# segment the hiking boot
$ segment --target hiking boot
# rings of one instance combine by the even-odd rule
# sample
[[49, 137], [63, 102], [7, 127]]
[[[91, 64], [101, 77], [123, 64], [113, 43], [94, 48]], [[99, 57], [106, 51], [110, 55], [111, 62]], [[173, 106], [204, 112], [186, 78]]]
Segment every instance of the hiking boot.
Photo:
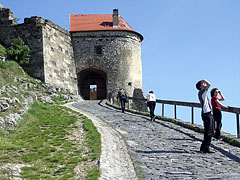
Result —
[[155, 115], [152, 119], [152, 121], [155, 121], [156, 116]]

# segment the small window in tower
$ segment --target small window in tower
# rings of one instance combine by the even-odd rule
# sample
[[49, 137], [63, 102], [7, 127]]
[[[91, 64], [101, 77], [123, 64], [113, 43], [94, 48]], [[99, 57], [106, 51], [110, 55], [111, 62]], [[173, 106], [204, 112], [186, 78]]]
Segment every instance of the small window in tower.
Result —
[[125, 24], [121, 24], [122, 27], [126, 27], [126, 25]]
[[110, 24], [108, 23], [104, 23], [104, 27], [110, 27]]
[[95, 46], [95, 54], [98, 55], [102, 55], [103, 53], [103, 47], [101, 46]]

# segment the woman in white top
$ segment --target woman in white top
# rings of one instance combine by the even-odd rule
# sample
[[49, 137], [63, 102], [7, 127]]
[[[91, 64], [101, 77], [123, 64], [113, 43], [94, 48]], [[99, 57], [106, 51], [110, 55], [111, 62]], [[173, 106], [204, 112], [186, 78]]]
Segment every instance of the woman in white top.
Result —
[[149, 107], [150, 111], [150, 113], [151, 121], [155, 121], [155, 117], [154, 112], [156, 104], [156, 97], [153, 92], [154, 91], [149, 91], [147, 98], [147, 106]]

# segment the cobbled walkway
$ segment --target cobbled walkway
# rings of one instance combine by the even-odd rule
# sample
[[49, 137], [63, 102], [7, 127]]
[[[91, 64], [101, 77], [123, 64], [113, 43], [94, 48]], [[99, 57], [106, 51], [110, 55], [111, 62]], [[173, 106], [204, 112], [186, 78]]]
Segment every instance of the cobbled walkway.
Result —
[[153, 180], [164, 179], [215, 179], [228, 180], [232, 179], [236, 180], [240, 180], [240, 148], [232, 146], [222, 141], [212, 141], [212, 148], [217, 152], [213, 154], [204, 154], [199, 152], [200, 145], [203, 138], [203, 134], [192, 131], [168, 122], [157, 120], [154, 122], [149, 121], [149, 118], [142, 116], [129, 113], [121, 113], [121, 111], [106, 106], [104, 101], [85, 101], [73, 104], [73, 106], [88, 112], [100, 118], [109, 124], [123, 135], [128, 145], [129, 152], [135, 166], [139, 179]]

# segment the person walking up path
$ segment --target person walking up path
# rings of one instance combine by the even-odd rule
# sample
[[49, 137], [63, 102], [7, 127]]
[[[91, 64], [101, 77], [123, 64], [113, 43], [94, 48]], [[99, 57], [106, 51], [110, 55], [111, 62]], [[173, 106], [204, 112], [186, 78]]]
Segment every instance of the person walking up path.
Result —
[[122, 108], [122, 113], [124, 113], [125, 109], [125, 104], [127, 101], [127, 95], [125, 91], [121, 88], [118, 93], [117, 98], [119, 101], [120, 99], [121, 110]]
[[[150, 122], [148, 117], [129, 113], [130, 112], [123, 113], [119, 110], [110, 107], [105, 105], [105, 101], [84, 101], [72, 104], [72, 106], [82, 111], [87, 112], [97, 117], [105, 122], [110, 126], [120, 133], [127, 145], [128, 152], [133, 162], [138, 179], [148, 180], [169, 179], [223, 179], [240, 180], [240, 152], [239, 147], [232, 146], [220, 140], [211, 142], [211, 147], [217, 152], [213, 154], [203, 153], [199, 153], [199, 146], [201, 145], [202, 133], [198, 133], [171, 123], [156, 119], [155, 122]], [[113, 165], [120, 160], [109, 155], [109, 159], [114, 158], [111, 161]], [[114, 154], [112, 147], [116, 146], [109, 146], [109, 148], [105, 150], [110, 152], [108, 154]], [[108, 142], [111, 143], [115, 143], [114, 138]], [[125, 178], [124, 180], [132, 179], [129, 175], [129, 178]], [[114, 180], [117, 178], [113, 178], [110, 180]], [[107, 124], [101, 124], [104, 126]], [[119, 147], [120, 152], [122, 151]]]
[[156, 97], [154, 93], [152, 92], [154, 91], [149, 91], [148, 95], [147, 96], [147, 106], [149, 107], [150, 111], [150, 113], [151, 121], [155, 121], [155, 114], [154, 114], [156, 103]]

